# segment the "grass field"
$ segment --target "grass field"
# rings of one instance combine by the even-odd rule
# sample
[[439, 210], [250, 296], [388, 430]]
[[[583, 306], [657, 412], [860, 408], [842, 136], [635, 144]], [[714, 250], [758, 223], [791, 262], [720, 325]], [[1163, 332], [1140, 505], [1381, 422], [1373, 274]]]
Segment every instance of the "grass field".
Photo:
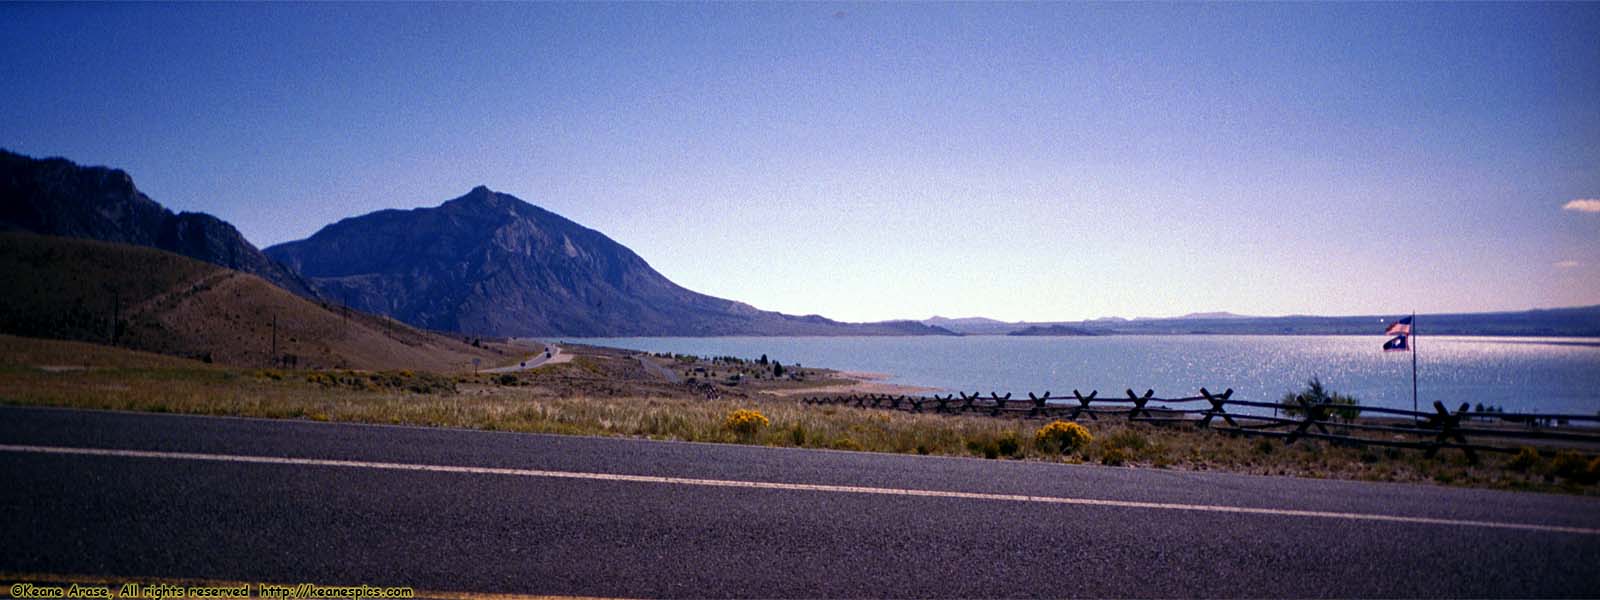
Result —
[[[407, 371], [296, 371], [237, 369], [95, 345], [0, 336], [0, 401], [9, 404], [470, 428], [489, 430], [607, 436], [967, 457], [1030, 460], [1378, 481], [1425, 482], [1462, 486], [1595, 494], [1596, 459], [1547, 451], [1535, 456], [1492, 455], [1472, 466], [1453, 450], [1431, 460], [1414, 451], [1352, 448], [1304, 441], [1288, 447], [1277, 441], [1232, 437], [1187, 426], [1159, 426], [1106, 419], [1084, 423], [1093, 439], [1065, 452], [1035, 444], [1035, 434], [1044, 421], [895, 412], [835, 406], [815, 406], [760, 394], [753, 382], [708, 400], [701, 385], [648, 380], [634, 355], [609, 349], [579, 349], [571, 362], [513, 375], [440, 375]], [[730, 413], [751, 408], [766, 417], [767, 424], [742, 428], [728, 422]]]

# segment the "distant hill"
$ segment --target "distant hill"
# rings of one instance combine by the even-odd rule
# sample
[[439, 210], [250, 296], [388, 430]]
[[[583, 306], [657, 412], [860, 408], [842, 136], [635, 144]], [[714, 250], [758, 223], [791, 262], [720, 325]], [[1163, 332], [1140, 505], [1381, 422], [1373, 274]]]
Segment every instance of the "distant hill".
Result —
[[0, 234], [0, 272], [7, 284], [6, 294], [0, 294], [0, 334], [114, 344], [125, 348], [239, 366], [260, 367], [273, 365], [273, 324], [275, 318], [277, 358], [292, 355], [299, 368], [415, 369], [446, 372], [471, 369], [473, 357], [492, 363], [510, 360], [489, 349], [476, 348], [455, 337], [418, 330], [393, 320], [309, 301], [257, 277], [163, 251], [122, 244], [11, 232]]
[[1092, 336], [1097, 334], [1081, 327], [1076, 327], [1058, 324], [1040, 326], [1036, 325], [1007, 333], [1008, 336]]
[[1236, 314], [1228, 312], [1198, 312], [1187, 314], [1176, 318], [1183, 319], [1242, 319], [1255, 318]]
[[140, 192], [127, 172], [110, 168], [81, 166], [61, 158], [36, 159], [0, 149], [0, 231], [25, 231], [39, 234], [89, 239], [157, 248], [235, 270], [254, 274], [298, 295], [315, 296], [311, 287], [298, 275], [267, 257], [227, 222], [203, 213], [174, 213]]
[[1003, 335], [1024, 328], [1026, 324], [1016, 323], [1010, 323], [998, 320], [980, 317], [950, 318], [935, 316], [921, 322], [928, 325], [940, 327], [964, 335]]
[[[1031, 323], [1023, 322], [1006, 324], [998, 322], [978, 323], [976, 319], [946, 325], [959, 333], [977, 335], [1003, 335], [1034, 328], [1064, 327], [1081, 330], [1093, 335], [1218, 334], [1249, 335], [1381, 335], [1385, 321], [1402, 315], [1325, 317], [1319, 316], [1254, 317], [1225, 313], [1195, 313], [1176, 318], [1100, 319], [1080, 321]], [[1600, 337], [1600, 305], [1593, 306], [1508, 312], [1417, 315], [1418, 335], [1552, 336], [1567, 337]]]
[[480, 187], [433, 208], [382, 211], [338, 221], [306, 239], [266, 248], [266, 254], [301, 273], [323, 296], [365, 311], [389, 315], [428, 329], [509, 336], [900, 335], [951, 334], [947, 330], [911, 321], [859, 324], [842, 323], [817, 316], [795, 316], [759, 310], [749, 305], [693, 292], [668, 280], [632, 251], [599, 232], [509, 195]]

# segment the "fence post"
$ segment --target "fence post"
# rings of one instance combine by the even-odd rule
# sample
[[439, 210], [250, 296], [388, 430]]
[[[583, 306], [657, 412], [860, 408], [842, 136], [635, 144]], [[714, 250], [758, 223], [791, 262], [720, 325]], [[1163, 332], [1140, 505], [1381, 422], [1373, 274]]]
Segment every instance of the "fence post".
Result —
[[1308, 431], [1312, 425], [1316, 425], [1319, 431], [1324, 434], [1328, 433], [1327, 429], [1319, 422], [1323, 417], [1321, 404], [1314, 405], [1300, 396], [1295, 398], [1306, 414], [1306, 420], [1301, 422], [1294, 431], [1290, 432], [1285, 440], [1285, 445], [1291, 444]]
[[1147, 392], [1141, 397], [1135, 394], [1130, 388], [1125, 391], [1129, 397], [1134, 403], [1134, 407], [1129, 413], [1128, 418], [1132, 420], [1137, 418], [1142, 411], [1147, 417], [1154, 417], [1145, 407], [1146, 403], [1153, 397], [1153, 389], [1147, 389]]
[[[1081, 394], [1078, 390], [1074, 389], [1073, 395], [1081, 405], [1074, 409], [1073, 413], [1069, 416], [1069, 420], [1077, 420], [1079, 416], [1087, 411], [1091, 402], [1097, 395], [1097, 390], [1092, 390], [1090, 394], [1086, 397]], [[1086, 412], [1091, 420], [1098, 420], [1096, 415], [1092, 412]]]
[[1030, 399], [1034, 404], [1033, 408], [1030, 412], [1030, 416], [1037, 416], [1043, 414], [1046, 408], [1046, 404], [1050, 397], [1050, 392], [1047, 390], [1042, 398], [1036, 396], [1031, 392], [1028, 394]]
[[[1436, 455], [1442, 445], [1447, 443], [1448, 438], [1453, 438], [1464, 447], [1468, 443], [1459, 429], [1460, 422], [1470, 406], [1466, 403], [1462, 403], [1456, 414], [1451, 415], [1440, 401], [1434, 401], [1433, 405], [1437, 414], [1429, 416], [1428, 427], [1439, 426], [1439, 431], [1434, 442], [1425, 452], [1425, 456], [1431, 458]], [[1465, 447], [1461, 448], [1471, 464], [1476, 464], [1478, 460], [1476, 453], [1472, 448]]]
[[1010, 398], [1012, 394], [1008, 393], [1003, 397], [1001, 397], [992, 391], [990, 395], [994, 401], [995, 405], [990, 416], [999, 416], [1004, 409], [1006, 403]]
[[1206, 388], [1202, 387], [1200, 391], [1202, 395], [1212, 406], [1212, 410], [1206, 412], [1205, 417], [1200, 421], [1199, 425], [1202, 429], [1208, 427], [1211, 420], [1217, 416], [1221, 415], [1230, 426], [1237, 428], [1238, 424], [1226, 412], [1224, 408], [1224, 402], [1228, 400], [1233, 392], [1231, 388], [1226, 389], [1219, 397], [1212, 395]]

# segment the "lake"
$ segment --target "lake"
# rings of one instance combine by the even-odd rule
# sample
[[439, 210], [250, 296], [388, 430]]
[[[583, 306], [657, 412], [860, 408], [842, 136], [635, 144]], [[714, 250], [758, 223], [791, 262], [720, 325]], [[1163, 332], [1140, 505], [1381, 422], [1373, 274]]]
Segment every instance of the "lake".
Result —
[[[1356, 396], [1363, 405], [1410, 409], [1412, 404], [1411, 355], [1380, 351], [1386, 336], [1180, 336], [1024, 337], [1003, 336], [624, 338], [569, 338], [572, 342], [656, 352], [756, 358], [763, 354], [786, 364], [888, 374], [888, 382], [934, 387], [950, 391], [1013, 392], [1016, 398], [1047, 391], [1069, 398], [1073, 389], [1123, 397], [1125, 389], [1154, 389], [1162, 397], [1194, 396], [1202, 385], [1215, 392], [1232, 387], [1238, 400], [1274, 401], [1315, 375], [1332, 389]], [[1419, 400], [1423, 409], [1440, 399], [1453, 409], [1461, 402], [1503, 407], [1507, 412], [1551, 412], [1592, 415], [1600, 411], [1600, 338], [1418, 337]]]

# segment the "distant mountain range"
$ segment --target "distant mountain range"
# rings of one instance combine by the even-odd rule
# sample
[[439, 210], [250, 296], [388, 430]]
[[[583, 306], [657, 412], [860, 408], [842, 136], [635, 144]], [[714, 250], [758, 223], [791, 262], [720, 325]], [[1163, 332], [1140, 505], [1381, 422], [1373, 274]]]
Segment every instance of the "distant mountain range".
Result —
[[114, 242], [161, 249], [258, 276], [296, 294], [315, 300], [328, 300], [430, 329], [491, 336], [897, 335], [954, 335], [948, 331], [916, 322], [842, 323], [814, 315], [796, 316], [760, 310], [745, 304], [696, 293], [672, 283], [630, 250], [598, 232], [512, 197], [481, 187], [435, 208], [383, 211], [339, 221], [305, 240], [278, 245], [262, 253], [227, 222], [201, 213], [173, 213], [140, 192], [126, 172], [103, 167], [83, 167], [61, 158], [36, 159], [0, 150], [0, 229]]
[[[951, 335], [1282, 334], [1370, 334], [1381, 329], [1380, 317], [1249, 317], [1220, 312], [1196, 313], [1173, 319], [1099, 319], [1075, 322], [1013, 323], [981, 318], [845, 323], [815, 315], [797, 316], [756, 309], [746, 304], [697, 293], [674, 284], [632, 251], [599, 232], [513, 197], [481, 186], [438, 207], [381, 211], [340, 221], [305, 239], [259, 250], [227, 222], [202, 213], [173, 213], [140, 192], [126, 172], [103, 167], [83, 167], [61, 158], [36, 159], [0, 150], [0, 230], [106, 241], [160, 249], [257, 276], [285, 290], [327, 306], [328, 302], [398, 319], [417, 327], [483, 336]], [[1518, 312], [1419, 316], [1418, 330], [1426, 334], [1600, 336], [1600, 306]]]
[[[931, 318], [924, 321], [966, 335], [1142, 335], [1209, 334], [1261, 335], [1380, 335], [1386, 322], [1402, 315], [1380, 315], [1333, 317], [1309, 316], [1258, 317], [1219, 313], [1196, 313], [1175, 318], [1100, 319], [1062, 322], [1006, 322], [983, 318]], [[1600, 338], [1600, 305], [1582, 307], [1505, 312], [1417, 315], [1417, 335], [1579, 336]]]

